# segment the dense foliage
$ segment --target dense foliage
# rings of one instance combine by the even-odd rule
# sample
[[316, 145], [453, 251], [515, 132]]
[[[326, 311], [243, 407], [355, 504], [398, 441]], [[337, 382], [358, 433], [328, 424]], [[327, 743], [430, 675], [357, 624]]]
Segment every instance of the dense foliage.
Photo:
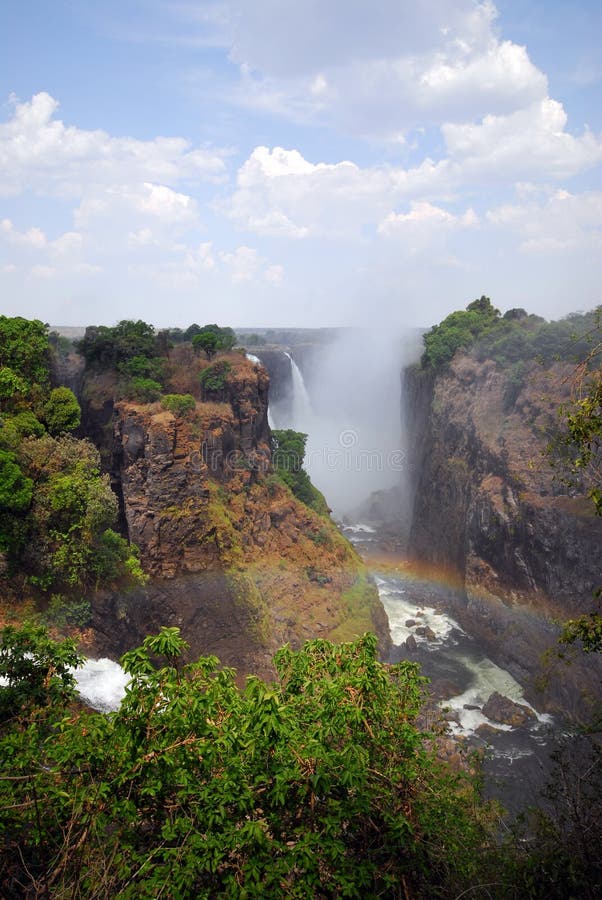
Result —
[[161, 399], [161, 404], [163, 408], [169, 410], [176, 416], [182, 417], [195, 410], [196, 406], [195, 398], [189, 394], [166, 394]]
[[[452, 896], [471, 883], [490, 838], [490, 821], [467, 777], [445, 775], [428, 751], [415, 722], [421, 703], [422, 682], [416, 664], [405, 662], [388, 668], [377, 661], [375, 636], [368, 635], [349, 645], [314, 640], [298, 652], [285, 647], [274, 657], [279, 678], [270, 685], [253, 676], [240, 691], [231, 670], [221, 669], [213, 656], [183, 667], [180, 657], [184, 647], [176, 629], [165, 629], [122, 659], [132, 679], [120, 711], [113, 714], [64, 717], [71, 684], [63, 666], [65, 648], [52, 660], [42, 634], [40, 651], [12, 631], [3, 636], [5, 661], [14, 661], [16, 672], [9, 672], [11, 697], [20, 685], [27, 702], [0, 732], [0, 825], [3, 837], [3, 895], [16, 897], [22, 889], [60, 896], [187, 897]], [[39, 687], [45, 672], [55, 692], [53, 706], [41, 705]], [[66, 674], [64, 697], [55, 687]]]
[[522, 363], [536, 359], [546, 365], [558, 359], [578, 362], [586, 356], [591, 348], [587, 336], [595, 326], [596, 312], [571, 314], [558, 321], [548, 322], [519, 308], [509, 310], [502, 316], [486, 296], [469, 304], [465, 310], [453, 312], [423, 336], [424, 350], [421, 362], [423, 369], [440, 369], [447, 365], [458, 351], [470, 351], [478, 360], [492, 359], [505, 367], [515, 366], [517, 371]]
[[181, 654], [187, 649], [176, 628], [166, 628], [121, 659], [132, 679], [120, 710], [109, 715], [73, 711], [73, 667], [80, 663], [71, 640], [55, 644], [41, 627], [28, 625], [0, 631], [0, 818], [0, 889], [7, 900], [24, 896], [175, 898], [251, 897], [262, 898], [356, 897], [415, 898], [478, 896], [516, 900], [599, 896], [602, 874], [599, 854], [602, 820], [598, 799], [602, 780], [601, 754], [586, 741], [560, 752], [545, 811], [534, 812], [524, 828], [500, 842], [498, 810], [481, 801], [473, 776], [452, 773], [434, 756], [432, 738], [416, 726], [424, 687], [417, 664], [405, 661], [391, 667], [378, 662], [373, 634], [343, 645], [315, 639], [296, 652], [285, 646], [274, 658], [278, 678], [271, 684], [253, 676], [239, 689], [233, 670], [222, 669], [214, 656], [184, 666]]
[[51, 387], [51, 351], [46, 326], [40, 322], [0, 317], [0, 370], [5, 376], [0, 382], [0, 547], [6, 572], [10, 578], [51, 596], [81, 600], [81, 592], [104, 584], [142, 580], [142, 574], [136, 552], [115, 530], [118, 515], [117, 500], [109, 484], [108, 476], [101, 476], [98, 451], [88, 442], [76, 439], [70, 433], [80, 425], [80, 407], [72, 391], [65, 386]]
[[211, 324], [201, 327], [192, 337], [192, 344], [196, 351], [203, 351], [209, 360], [219, 351], [226, 351], [230, 350], [235, 346], [237, 339], [235, 333], [230, 327], [221, 327], [215, 324]]
[[215, 401], [224, 400], [228, 376], [232, 369], [231, 364], [226, 360], [219, 360], [201, 371], [199, 378], [203, 395], [203, 399]]
[[438, 325], [433, 326], [430, 332], [423, 336], [425, 350], [422, 357], [422, 367], [427, 368], [439, 368], [449, 363], [458, 349], [467, 349], [473, 344], [477, 337], [493, 327], [500, 315], [499, 310], [494, 308], [489, 298], [483, 296], [468, 305], [465, 311], [459, 311], [451, 313]]
[[308, 474], [303, 467], [306, 447], [307, 435], [290, 429], [272, 430], [273, 446], [272, 462], [277, 475], [299, 500], [322, 514], [328, 513], [328, 508], [323, 496], [312, 484]]

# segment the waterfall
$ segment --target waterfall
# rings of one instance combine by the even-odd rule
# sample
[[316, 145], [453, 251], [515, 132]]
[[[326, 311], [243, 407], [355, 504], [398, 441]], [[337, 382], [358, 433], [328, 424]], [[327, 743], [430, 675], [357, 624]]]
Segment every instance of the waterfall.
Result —
[[289, 359], [291, 366], [292, 389], [291, 396], [291, 423], [293, 428], [297, 430], [309, 432], [313, 416], [313, 412], [308, 392], [301, 372], [297, 364], [290, 354], [285, 351], [285, 356]]
[[[245, 355], [247, 359], [252, 363], [256, 365], [263, 365], [262, 361], [255, 355], [246, 351]], [[267, 418], [269, 428], [273, 430], [278, 426], [275, 424], [271, 409], [268, 406]]]

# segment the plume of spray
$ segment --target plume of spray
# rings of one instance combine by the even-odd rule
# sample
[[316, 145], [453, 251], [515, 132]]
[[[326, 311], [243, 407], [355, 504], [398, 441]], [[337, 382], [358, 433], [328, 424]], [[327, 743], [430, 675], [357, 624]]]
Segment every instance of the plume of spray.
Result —
[[401, 377], [403, 368], [417, 359], [420, 351], [420, 335], [416, 330], [394, 331], [381, 329], [344, 329], [339, 332], [333, 342], [316, 347], [311, 354], [303, 354], [302, 364], [303, 374], [292, 358], [292, 394], [288, 421], [279, 421], [279, 427], [289, 427], [308, 433], [305, 466], [314, 483], [323, 493], [336, 515], [340, 517], [353, 513], [373, 492], [395, 487], [402, 492], [407, 478], [407, 457], [401, 411]]

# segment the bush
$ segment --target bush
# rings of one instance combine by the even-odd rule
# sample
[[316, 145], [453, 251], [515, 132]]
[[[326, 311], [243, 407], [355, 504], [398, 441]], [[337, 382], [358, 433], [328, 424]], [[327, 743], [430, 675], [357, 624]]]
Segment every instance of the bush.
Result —
[[89, 600], [85, 598], [71, 600], [60, 595], [53, 595], [44, 617], [47, 623], [60, 629], [63, 629], [70, 626], [80, 628], [86, 628], [91, 624], [92, 616], [92, 608]]
[[119, 366], [120, 371], [130, 378], [147, 378], [162, 384], [165, 376], [165, 366], [166, 362], [164, 358], [156, 357], [147, 357], [138, 355], [128, 360]]
[[185, 333], [192, 341], [193, 347], [197, 350], [203, 350], [209, 360], [217, 351], [227, 351], [232, 349], [236, 343], [236, 335], [231, 327], [221, 327], [215, 324], [209, 324], [201, 328], [195, 325], [191, 326]]
[[483, 296], [468, 305], [465, 311], [456, 311], [447, 316], [439, 325], [433, 326], [430, 332], [422, 336], [425, 348], [421, 362], [423, 368], [430, 368], [439, 369], [448, 364], [459, 349], [468, 349], [479, 335], [494, 327], [499, 320], [500, 312], [492, 306], [490, 299]]
[[[75, 680], [71, 669], [80, 665], [81, 657], [77, 654], [74, 641], [70, 639], [59, 642], [50, 639], [45, 628], [31, 623], [24, 623], [21, 627], [5, 626], [0, 632], [0, 678], [5, 679], [0, 692], [0, 727], [17, 716], [22, 720], [38, 709], [52, 705], [56, 714], [60, 714], [65, 705], [74, 697]], [[3, 758], [3, 764], [10, 767], [12, 754], [10, 750], [0, 754]]]
[[51, 391], [50, 396], [44, 407], [44, 420], [49, 431], [54, 437], [62, 433], [72, 431], [79, 427], [81, 419], [81, 410], [78, 402], [72, 391], [66, 387], [57, 387]]
[[176, 416], [183, 417], [188, 413], [196, 410], [196, 400], [191, 394], [166, 394], [161, 399], [161, 406], [165, 409], [170, 411]]
[[152, 379], [140, 377], [133, 377], [127, 384], [125, 390], [128, 398], [142, 403], [150, 403], [160, 399], [162, 388], [160, 384]]
[[29, 384], [47, 385], [49, 380], [49, 346], [47, 328], [40, 320], [29, 320], [19, 317], [12, 318], [0, 315], [0, 367], [9, 367]]
[[279, 478], [292, 492], [299, 500], [312, 508], [320, 514], [328, 514], [329, 510], [323, 496], [312, 484], [308, 474], [303, 468], [307, 435], [290, 429], [283, 430], [272, 430], [272, 436], [274, 443], [274, 449], [272, 461]]
[[94, 364], [102, 368], [109, 368], [122, 365], [137, 357], [152, 358], [157, 356], [157, 345], [155, 331], [153, 326], [141, 320], [122, 320], [114, 327], [100, 326], [89, 326], [83, 339], [75, 343], [76, 348], [80, 354], [84, 356], [88, 364]]
[[[468, 777], [444, 775], [427, 751], [416, 721], [421, 706], [423, 683], [417, 664], [406, 661], [388, 667], [378, 661], [376, 636], [368, 634], [352, 643], [335, 645], [318, 639], [295, 651], [286, 646], [275, 655], [276, 680], [269, 684], [253, 676], [239, 689], [234, 671], [222, 668], [214, 656], [184, 666], [181, 654], [187, 649], [176, 628], [166, 628], [121, 659], [131, 681], [120, 710], [113, 715], [89, 714], [64, 718], [64, 704], [58, 703], [52, 741], [40, 740], [38, 722], [24, 714], [2, 737], [0, 748], [0, 801], [5, 827], [3, 888], [13, 897], [52, 879], [53, 896], [191, 897], [456, 897], [477, 880], [492, 833], [487, 809], [480, 806]], [[49, 667], [41, 665], [36, 680], [44, 704], [44, 677]]]
[[220, 400], [226, 386], [228, 376], [232, 368], [231, 364], [225, 360], [220, 360], [203, 370], [200, 374], [199, 379], [204, 395], [219, 395]]
[[33, 494], [33, 481], [24, 475], [18, 463], [14, 453], [4, 450], [0, 450], [0, 511], [11, 512], [21, 512], [30, 506]]

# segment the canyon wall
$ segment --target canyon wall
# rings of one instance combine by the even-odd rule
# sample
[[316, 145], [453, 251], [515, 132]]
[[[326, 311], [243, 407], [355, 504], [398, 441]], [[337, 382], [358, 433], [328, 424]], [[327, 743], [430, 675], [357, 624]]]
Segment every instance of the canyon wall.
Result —
[[587, 497], [562, 482], [544, 451], [557, 425], [557, 406], [569, 397], [572, 366], [557, 362], [545, 368], [533, 361], [525, 364], [519, 374], [490, 360], [480, 361], [468, 355], [457, 355], [448, 368], [436, 374], [416, 367], [407, 371], [404, 403], [410, 436], [409, 449], [415, 492], [408, 555], [458, 587], [451, 594], [458, 620], [485, 645], [488, 652], [534, 692], [543, 690], [548, 707], [585, 715], [588, 699], [599, 694], [600, 669], [597, 659], [571, 665], [558, 678], [550, 671], [561, 666], [556, 653], [558, 629], [553, 620], [564, 620], [592, 609], [594, 590], [601, 585], [602, 522]]

